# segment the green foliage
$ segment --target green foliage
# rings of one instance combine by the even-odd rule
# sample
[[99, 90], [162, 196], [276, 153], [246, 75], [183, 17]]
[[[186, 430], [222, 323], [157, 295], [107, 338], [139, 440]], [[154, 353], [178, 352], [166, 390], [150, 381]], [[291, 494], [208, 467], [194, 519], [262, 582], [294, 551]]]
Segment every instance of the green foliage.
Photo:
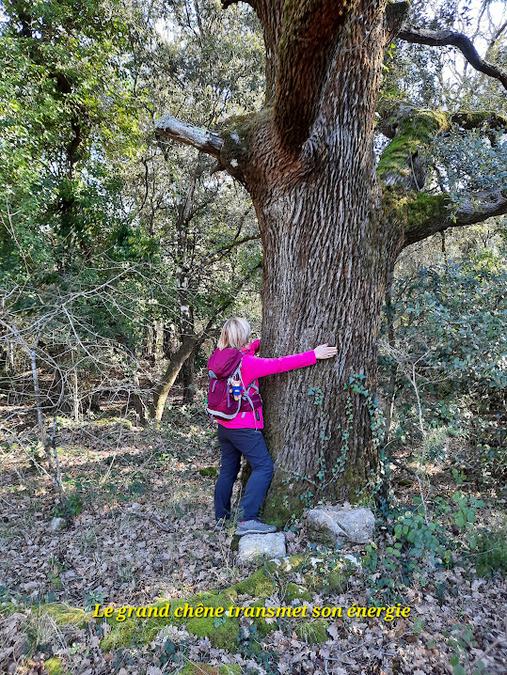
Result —
[[453, 202], [460, 206], [465, 203], [467, 193], [479, 192], [493, 189], [498, 190], [507, 190], [507, 144], [504, 131], [492, 129], [486, 113], [484, 119], [484, 129], [480, 125], [475, 129], [466, 130], [455, 126], [446, 134], [435, 139], [434, 150], [435, 160], [445, 166], [447, 182], [447, 189]]
[[217, 467], [211, 466], [209, 467], [204, 467], [199, 469], [199, 474], [204, 477], [215, 478], [216, 478], [218, 474], [218, 470]]
[[[260, 256], [253, 214], [247, 209], [247, 197], [222, 175], [212, 173], [212, 163], [187, 148], [159, 147], [153, 137], [153, 118], [165, 109], [177, 109], [190, 119], [201, 114], [213, 126], [232, 114], [240, 115], [257, 100], [262, 80], [262, 40], [249, 12], [220, 12], [212, 0], [200, 3], [200, 15], [189, 18], [184, 3], [172, 3], [170, 15], [157, 6], [147, 13], [139, 2], [125, 4], [120, 0], [91, 0], [83, 6], [69, 0], [36, 3], [22, 10], [20, 3], [6, 3], [0, 38], [0, 55], [4, 76], [0, 88], [1, 161], [0, 166], [0, 284], [8, 330], [23, 336], [25, 345], [16, 344], [16, 368], [28, 369], [27, 345], [36, 345], [37, 364], [61, 382], [61, 392], [41, 391], [57, 404], [56, 414], [80, 418], [103, 399], [114, 398], [144, 420], [167, 361], [184, 339], [205, 327], [209, 333], [225, 312], [241, 307], [254, 317], [259, 310], [255, 294]], [[170, 73], [166, 81], [159, 72]]]
[[[112, 224], [125, 219], [121, 213], [120, 192], [123, 186], [121, 169], [122, 161], [136, 157], [144, 145], [138, 122], [138, 114], [143, 102], [142, 95], [134, 95], [121, 62], [121, 52], [127, 47], [128, 17], [117, 0], [113, 0], [111, 9], [103, 0], [91, 0], [82, 9], [74, 2], [38, 2], [22, 12], [19, 5], [8, 3], [5, 10], [7, 18], [0, 41], [0, 58], [5, 76], [0, 87], [0, 123], [3, 129], [1, 144], [0, 187], [2, 202], [8, 207], [0, 222], [0, 243], [3, 272], [19, 280], [26, 279], [28, 274], [46, 275], [66, 262], [70, 265], [76, 253], [88, 255], [91, 246], [108, 246], [107, 234]], [[61, 31], [37, 31], [36, 26], [50, 26], [61, 21]]]
[[460, 529], [464, 530], [475, 523], [477, 510], [478, 509], [484, 506], [484, 501], [466, 495], [461, 492], [457, 492], [453, 494], [452, 499], [457, 508], [456, 512], [454, 514], [454, 524]]
[[[415, 443], [423, 445], [425, 461], [450, 461], [454, 448], [461, 446], [453, 471], [465, 478], [461, 464], [466, 445], [474, 448], [466, 462], [468, 468], [466, 475], [473, 475], [485, 481], [504, 477], [507, 464], [507, 449], [504, 420], [507, 373], [504, 362], [507, 351], [506, 308], [507, 280], [501, 239], [495, 249], [486, 249], [472, 242], [462, 255], [458, 252], [446, 264], [410, 265], [395, 278], [393, 290], [394, 331], [396, 336], [396, 351], [387, 350], [381, 354], [380, 363], [383, 384], [390, 380], [394, 367], [396, 398], [391, 439], [397, 444]], [[421, 407], [420, 412], [412, 380], [413, 363]], [[425, 438], [421, 437], [419, 413], [423, 414]]]
[[461, 625], [457, 624], [453, 628], [447, 642], [453, 653], [450, 659], [450, 663], [453, 675], [466, 675], [466, 673], [471, 673], [471, 675], [481, 675], [486, 672], [481, 660], [473, 660], [473, 670], [468, 662], [470, 649], [478, 647], [474, 636], [473, 629], [470, 625]]
[[483, 528], [476, 530], [470, 538], [469, 546], [471, 555], [471, 562], [475, 565], [478, 576], [487, 577], [496, 574], [507, 575], [507, 527], [504, 526], [499, 529], [489, 529]]
[[57, 517], [68, 518], [72, 518], [80, 514], [84, 507], [82, 494], [78, 491], [74, 491], [63, 495], [53, 509], [53, 515]]

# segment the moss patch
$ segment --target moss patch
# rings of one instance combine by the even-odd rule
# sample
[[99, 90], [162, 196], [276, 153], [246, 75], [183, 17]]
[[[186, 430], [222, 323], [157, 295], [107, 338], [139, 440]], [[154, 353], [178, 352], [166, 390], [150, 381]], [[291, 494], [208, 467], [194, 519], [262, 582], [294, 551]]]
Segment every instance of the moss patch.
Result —
[[204, 477], [208, 477], [213, 478], [217, 477], [218, 473], [218, 469], [213, 466], [209, 466], [211, 467], [204, 467], [198, 470], [199, 474]]
[[252, 597], [268, 597], [276, 591], [277, 586], [273, 577], [273, 573], [275, 568], [273, 564], [268, 563], [262, 568], [257, 570], [244, 580], [238, 583], [234, 587], [238, 593], [248, 595]]
[[395, 136], [386, 147], [381, 156], [377, 168], [378, 177], [385, 179], [390, 173], [404, 176], [409, 175], [411, 170], [408, 160], [412, 155], [428, 146], [438, 132], [449, 128], [449, 120], [447, 114], [439, 111], [422, 110], [416, 112], [400, 122]]
[[[170, 600], [171, 606], [170, 616], [166, 618], [153, 617], [146, 620], [131, 618], [121, 622], [116, 621], [114, 616], [107, 619], [112, 630], [101, 640], [101, 646], [105, 651], [121, 647], [144, 644], [153, 640], [159, 631], [167, 624], [184, 625], [189, 632], [198, 637], [208, 637], [214, 647], [231, 650], [238, 642], [239, 630], [239, 620], [234, 617], [225, 616], [219, 617], [192, 617], [178, 618], [174, 617], [174, 611], [186, 603], [194, 608], [200, 605], [208, 607], [228, 607], [235, 604], [238, 593], [257, 598], [266, 598], [276, 591], [277, 586], [272, 575], [274, 565], [267, 563], [264, 567], [256, 571], [240, 582], [221, 591], [200, 593], [187, 599]], [[256, 619], [259, 631], [265, 633], [271, 630], [263, 619]], [[165, 605], [165, 600], [150, 606], [155, 607]]]
[[67, 675], [68, 671], [64, 667], [60, 658], [52, 657], [44, 662], [44, 668], [46, 672], [50, 675]]
[[429, 221], [442, 221], [447, 215], [447, 211], [446, 207], [449, 202], [448, 196], [444, 194], [429, 195], [423, 192], [419, 192], [411, 199], [406, 202], [406, 228], [409, 230]]
[[395, 189], [384, 188], [383, 193], [385, 214], [387, 218], [394, 218], [400, 225], [408, 236], [415, 234], [420, 227], [426, 228], [431, 223], [440, 224], [449, 217], [449, 210], [450, 200], [448, 195], [442, 193], [433, 195], [423, 192], [409, 191], [400, 196]]
[[310, 592], [339, 593], [344, 591], [346, 587], [348, 579], [353, 572], [353, 567], [351, 563], [345, 560], [337, 560], [332, 558], [328, 560], [324, 558], [325, 559], [304, 573], [304, 581], [306, 586]]
[[302, 640], [310, 644], [321, 644], [329, 639], [327, 632], [328, 624], [325, 620], [320, 619], [314, 621], [297, 623], [294, 630], [297, 636]]
[[452, 122], [466, 129], [480, 128], [483, 124], [489, 129], [507, 129], [507, 115], [491, 111], [460, 111], [452, 115]]
[[[221, 617], [184, 618], [178, 619], [170, 616], [170, 621], [175, 624], [184, 624], [189, 632], [199, 637], [208, 637], [212, 645], [218, 648], [228, 649], [237, 642], [239, 631], [239, 620], [225, 615]], [[209, 607], [227, 607], [233, 604], [237, 594], [235, 590], [232, 588], [218, 593], [208, 592], [199, 594], [188, 600], [179, 600], [172, 603], [171, 614], [179, 606], [183, 606], [186, 602], [194, 608], [200, 604]]]
[[[232, 587], [216, 593], [212, 592], [200, 593], [187, 599], [170, 600], [171, 608], [169, 617], [152, 617], [146, 620], [133, 617], [121, 622], [116, 621], [114, 616], [107, 619], [112, 630], [101, 640], [101, 648], [106, 651], [120, 647], [145, 644], [153, 640], [160, 630], [168, 624], [177, 625], [185, 625], [188, 631], [198, 637], [208, 637], [212, 645], [218, 648], [228, 649], [237, 642], [239, 631], [239, 621], [231, 617], [190, 617], [178, 618], [174, 616], [174, 611], [186, 603], [191, 607], [195, 608], [200, 605], [208, 607], [227, 607], [234, 603], [237, 594]], [[160, 607], [169, 602], [164, 600], [149, 607]]]
[[[284, 595], [283, 602], [289, 603], [295, 600], [310, 601], [314, 591], [341, 591], [351, 571], [351, 566], [333, 556], [322, 556], [318, 559], [311, 553], [292, 555], [280, 563], [269, 562], [243, 580], [223, 590], [199, 593], [187, 599], [162, 600], [147, 607], [152, 608], [162, 608], [169, 602], [171, 606], [168, 617], [150, 616], [146, 618], [134, 616], [118, 622], [116, 613], [102, 620], [108, 623], [108, 631], [101, 641], [101, 648], [106, 651], [124, 647], [135, 647], [151, 642], [166, 625], [184, 625], [189, 632], [198, 637], [207, 637], [214, 647], [235, 651], [239, 644], [240, 620], [226, 615], [219, 617], [192, 617], [174, 618], [174, 611], [186, 603], [191, 607], [228, 607], [238, 604], [238, 594], [247, 595], [256, 600], [253, 606], [262, 607], [266, 598], [278, 592]], [[37, 606], [33, 610], [36, 615], [47, 615], [53, 618], [58, 625], [69, 625], [84, 626], [92, 620], [92, 613], [57, 603]], [[261, 638], [279, 627], [278, 622], [268, 621], [260, 617], [253, 620], [252, 632]], [[309, 633], [309, 641], [321, 641], [323, 622], [311, 622], [312, 628]], [[54, 661], [54, 669], [59, 665], [58, 660]], [[61, 671], [52, 670], [57, 674]], [[301, 584], [301, 574], [304, 580]]]
[[287, 491], [287, 486], [278, 486], [278, 490], [270, 492], [263, 508], [263, 517], [266, 521], [275, 525], [281, 529], [290, 522], [302, 514], [305, 507], [305, 505], [296, 494], [289, 494]]
[[312, 595], [307, 588], [301, 585], [291, 582], [286, 585], [284, 596], [286, 602], [290, 603], [294, 600], [302, 600], [309, 601], [312, 599]]
[[183, 669], [179, 671], [180, 675], [241, 675], [242, 671], [241, 667], [237, 664], [232, 664], [230, 665], [226, 664], [218, 666], [213, 666], [203, 663], [189, 662]]
[[91, 617], [88, 613], [81, 609], [68, 606], [64, 604], [54, 603], [49, 604], [40, 605], [35, 608], [34, 613], [37, 615], [48, 615], [54, 620], [57, 625], [74, 625], [79, 627], [83, 627], [87, 624]]

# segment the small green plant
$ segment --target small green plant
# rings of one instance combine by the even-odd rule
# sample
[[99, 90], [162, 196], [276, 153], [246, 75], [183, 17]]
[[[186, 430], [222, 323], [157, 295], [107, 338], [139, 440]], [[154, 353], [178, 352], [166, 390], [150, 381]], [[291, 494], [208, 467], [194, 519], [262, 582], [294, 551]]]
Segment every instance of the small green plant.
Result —
[[468, 496], [461, 492], [457, 492], [452, 495], [452, 502], [456, 505], [457, 509], [453, 516], [454, 523], [460, 530], [464, 530], [475, 523], [477, 510], [484, 506], [484, 502], [471, 496]]
[[84, 505], [82, 496], [77, 490], [64, 495], [54, 507], [52, 512], [55, 517], [59, 517], [67, 519], [72, 518], [78, 515], [83, 511]]
[[438, 426], [430, 429], [424, 439], [424, 450], [423, 454], [426, 459], [431, 461], [442, 460], [447, 456], [447, 449], [449, 433], [446, 426]]
[[470, 649], [477, 646], [471, 626], [467, 625], [455, 625], [448, 639], [448, 644], [454, 652], [450, 659], [450, 663], [453, 675], [465, 675], [470, 672], [473, 675], [482, 675], [485, 671], [482, 661], [474, 662], [472, 669], [468, 661], [469, 657], [468, 654]]
[[[440, 543], [436, 535], [437, 524], [433, 522], [426, 522], [424, 515], [414, 512], [408, 511], [399, 516], [394, 526], [394, 550], [398, 551], [397, 558], [400, 555], [402, 550], [406, 552], [413, 558], [420, 559], [428, 553], [437, 554], [441, 549]], [[392, 552], [387, 548], [388, 552]]]
[[454, 481], [458, 487], [463, 485], [465, 483], [466, 479], [466, 475], [464, 472], [453, 467], [451, 470], [451, 474], [453, 478]]
[[316, 406], [321, 406], [324, 399], [324, 395], [323, 390], [319, 387], [314, 387], [310, 386], [307, 392], [308, 396], [313, 397], [313, 401]]
[[91, 611], [95, 606], [97, 604], [103, 605], [105, 601], [105, 594], [103, 590], [99, 589], [93, 589], [86, 594], [84, 601], [84, 607], [86, 611]]

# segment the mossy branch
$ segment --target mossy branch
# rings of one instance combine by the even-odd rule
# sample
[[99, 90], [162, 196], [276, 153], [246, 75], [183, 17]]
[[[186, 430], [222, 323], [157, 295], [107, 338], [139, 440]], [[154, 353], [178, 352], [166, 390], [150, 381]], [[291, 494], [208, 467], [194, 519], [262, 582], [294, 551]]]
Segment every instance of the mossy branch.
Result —
[[435, 135], [449, 128], [450, 122], [447, 114], [439, 111], [425, 110], [417, 110], [407, 106], [400, 105], [395, 113], [383, 119], [379, 129], [392, 139], [382, 153], [377, 168], [377, 175], [386, 186], [396, 186], [410, 190], [419, 190], [423, 188], [426, 176], [426, 170], [425, 159]]
[[397, 186], [402, 189], [411, 190], [423, 190], [429, 165], [428, 160], [431, 154], [431, 147], [436, 136], [448, 132], [451, 127], [456, 126], [465, 130], [482, 129], [485, 135], [494, 134], [498, 130], [507, 128], [507, 116], [493, 111], [459, 111], [452, 114], [437, 110], [422, 110], [401, 102], [399, 102], [382, 110], [378, 130], [392, 140], [386, 147], [381, 155], [377, 169], [377, 175], [386, 186]]
[[460, 205], [454, 207], [450, 196], [446, 193], [430, 194], [426, 192], [414, 192], [405, 194], [400, 197], [393, 188], [387, 188], [384, 192], [384, 205], [387, 218], [395, 218], [401, 224], [404, 233], [403, 248], [452, 227], [460, 227], [482, 222], [491, 217], [507, 214], [507, 195], [498, 190], [494, 190], [471, 194], [461, 200]]

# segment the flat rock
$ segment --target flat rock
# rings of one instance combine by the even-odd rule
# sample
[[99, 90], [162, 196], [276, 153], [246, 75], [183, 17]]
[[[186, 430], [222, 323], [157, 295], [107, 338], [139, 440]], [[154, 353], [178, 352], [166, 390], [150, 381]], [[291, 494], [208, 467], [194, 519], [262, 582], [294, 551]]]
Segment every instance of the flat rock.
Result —
[[374, 512], [367, 508], [354, 508], [347, 504], [343, 506], [324, 506], [306, 511], [306, 521], [310, 537], [321, 543], [340, 546], [347, 542], [363, 544], [372, 541], [375, 524]]
[[281, 532], [276, 533], [243, 535], [239, 540], [238, 553], [238, 562], [249, 562], [261, 558], [272, 559], [286, 557], [286, 552], [285, 535]]
[[64, 518], [58, 517], [53, 517], [50, 523], [50, 529], [53, 531], [59, 531], [63, 530], [66, 526], [66, 521]]

